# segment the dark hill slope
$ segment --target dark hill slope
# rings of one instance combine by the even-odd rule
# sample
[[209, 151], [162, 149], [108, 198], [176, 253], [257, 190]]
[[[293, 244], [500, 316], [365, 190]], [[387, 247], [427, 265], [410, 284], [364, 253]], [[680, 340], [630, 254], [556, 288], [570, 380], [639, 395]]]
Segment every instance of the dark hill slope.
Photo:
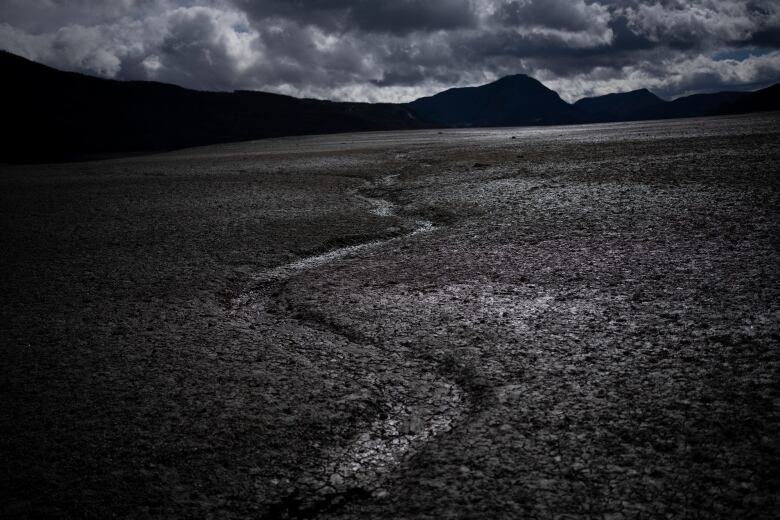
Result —
[[383, 104], [336, 103], [257, 92], [222, 93], [194, 91], [171, 85], [149, 82], [107, 80], [53, 69], [5, 52], [0, 52], [0, 70], [4, 71], [1, 89], [4, 106], [4, 125], [8, 134], [1, 160], [53, 160], [112, 153], [165, 150], [191, 146], [278, 136], [372, 130], [418, 128], [426, 126], [403, 105]]
[[722, 113], [743, 113], [780, 110], [780, 84], [776, 84], [754, 92], [748, 93], [722, 105], [720, 109]]
[[588, 116], [591, 121], [598, 122], [640, 120], [658, 117], [659, 112], [663, 110], [667, 103], [646, 89], [642, 89], [624, 93], [618, 93], [582, 99], [574, 103], [575, 107]]
[[745, 96], [749, 96], [751, 93], [739, 92], [727, 92], [722, 92], [706, 94], [696, 94], [678, 98], [670, 102], [667, 102], [661, 116], [665, 118], [679, 118], [708, 116], [723, 113], [726, 107]]
[[671, 101], [662, 100], [645, 89], [625, 93], [611, 94], [578, 100], [574, 105], [593, 122], [604, 122], [699, 117], [776, 110], [780, 110], [780, 84], [753, 92], [742, 92], [728, 91], [705, 94], [697, 94], [681, 97]]
[[573, 107], [561, 99], [557, 93], [549, 89], [538, 81], [526, 75], [515, 75], [506, 77], [486, 85], [477, 87], [453, 88], [430, 97], [422, 98], [413, 102], [409, 106], [421, 117], [442, 126], [459, 127], [498, 126], [513, 126], [547, 124], [560, 124], [582, 122], [586, 119]]

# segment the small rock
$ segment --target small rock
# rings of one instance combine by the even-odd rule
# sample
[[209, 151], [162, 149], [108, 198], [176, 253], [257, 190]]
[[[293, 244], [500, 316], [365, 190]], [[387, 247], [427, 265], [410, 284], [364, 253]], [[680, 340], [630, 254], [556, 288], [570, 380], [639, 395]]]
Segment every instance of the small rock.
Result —
[[333, 487], [329, 486], [325, 486], [317, 490], [317, 493], [321, 495], [330, 495], [336, 492], [336, 491]]
[[403, 434], [414, 434], [420, 432], [423, 428], [424, 424], [422, 418], [417, 414], [412, 414], [406, 422], [402, 426], [401, 430]]

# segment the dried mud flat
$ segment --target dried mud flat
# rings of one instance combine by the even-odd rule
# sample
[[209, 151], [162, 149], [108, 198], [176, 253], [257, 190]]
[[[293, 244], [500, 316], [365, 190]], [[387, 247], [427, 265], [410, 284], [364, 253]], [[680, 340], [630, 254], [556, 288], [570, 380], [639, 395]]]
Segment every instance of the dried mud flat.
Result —
[[775, 518], [780, 508], [780, 171], [780, 115], [550, 128], [378, 133], [268, 140], [113, 161], [0, 168], [3, 256], [0, 439], [0, 516], [11, 518]]

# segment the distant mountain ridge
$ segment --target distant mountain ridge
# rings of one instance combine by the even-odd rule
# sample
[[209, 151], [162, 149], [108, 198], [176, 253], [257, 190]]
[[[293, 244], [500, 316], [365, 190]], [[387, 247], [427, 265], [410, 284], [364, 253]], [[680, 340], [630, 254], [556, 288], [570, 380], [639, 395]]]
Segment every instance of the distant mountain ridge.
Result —
[[0, 67], [4, 80], [0, 82], [6, 136], [0, 160], [11, 161], [43, 161], [86, 158], [107, 154], [160, 151], [201, 145], [294, 135], [379, 130], [426, 128], [431, 124], [419, 120], [403, 105], [329, 102], [260, 92], [237, 91], [232, 93], [195, 91], [172, 85], [152, 82], [107, 80], [75, 73], [59, 71], [5, 52], [0, 52]]
[[780, 110], [780, 95], [776, 86], [754, 92], [734, 92], [730, 91], [707, 94], [697, 94], [678, 98], [672, 101], [665, 101], [646, 89], [581, 99], [574, 103], [575, 107], [585, 112], [595, 122], [606, 122], [698, 117], [775, 110]]
[[526, 75], [515, 75], [502, 78], [492, 83], [478, 87], [453, 88], [430, 97], [425, 97], [409, 103], [409, 107], [422, 118], [445, 127], [515, 126], [553, 124], [579, 123], [584, 121], [583, 117], [557, 94], [538, 81]]
[[22, 162], [87, 158], [108, 154], [161, 151], [192, 146], [294, 135], [381, 130], [433, 128], [547, 125], [607, 122], [732, 114], [780, 109], [780, 84], [754, 92], [726, 92], [688, 96], [671, 101], [664, 101], [645, 89], [582, 99], [573, 104], [567, 103], [555, 92], [527, 75], [508, 76], [483, 86], [452, 89], [405, 104], [350, 103], [298, 98], [262, 92], [205, 92], [154, 82], [107, 80], [51, 68], [0, 50], [1, 88], [6, 135], [0, 161]]
[[574, 103], [573, 106], [585, 114], [594, 122], [624, 121], [648, 119], [656, 117], [663, 108], [666, 102], [645, 88], [625, 93], [615, 93], [597, 97], [583, 98]]

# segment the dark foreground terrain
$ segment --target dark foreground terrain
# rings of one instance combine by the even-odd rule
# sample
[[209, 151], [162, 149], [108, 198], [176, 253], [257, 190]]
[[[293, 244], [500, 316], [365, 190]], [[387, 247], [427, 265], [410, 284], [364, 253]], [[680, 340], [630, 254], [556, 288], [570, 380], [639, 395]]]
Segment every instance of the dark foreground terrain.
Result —
[[101, 162], [0, 168], [2, 264], [0, 312], [0, 516], [6, 518], [776, 518], [780, 496], [780, 114], [538, 129], [420, 131], [289, 138]]

